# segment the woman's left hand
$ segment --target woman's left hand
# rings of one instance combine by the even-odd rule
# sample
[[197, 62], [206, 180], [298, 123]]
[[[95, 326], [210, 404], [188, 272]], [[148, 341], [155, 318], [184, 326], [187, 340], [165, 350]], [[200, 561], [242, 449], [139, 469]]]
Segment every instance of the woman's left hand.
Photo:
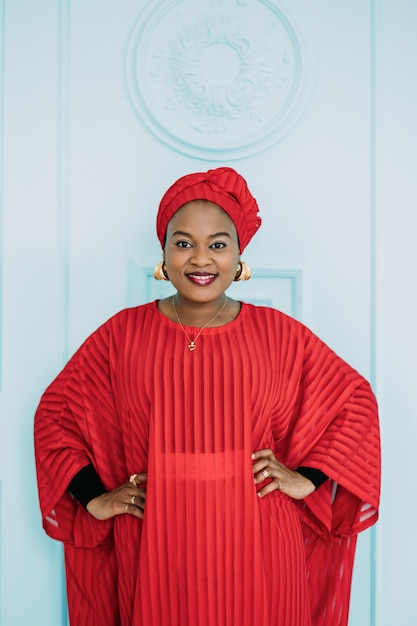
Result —
[[259, 497], [263, 497], [275, 490], [279, 490], [290, 497], [298, 500], [303, 499], [312, 493], [315, 489], [314, 484], [307, 478], [296, 471], [291, 470], [278, 461], [271, 449], [265, 449], [254, 452], [252, 456], [255, 485], [263, 483], [267, 479], [271, 480], [257, 491]]

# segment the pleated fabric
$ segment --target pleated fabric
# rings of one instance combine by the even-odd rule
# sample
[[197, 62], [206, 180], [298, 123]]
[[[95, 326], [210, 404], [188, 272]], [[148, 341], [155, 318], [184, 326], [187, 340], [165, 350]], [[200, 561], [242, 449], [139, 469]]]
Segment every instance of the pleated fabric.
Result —
[[[321, 626], [346, 626], [356, 534], [376, 521], [379, 501], [379, 437], [376, 402], [367, 382], [301, 324], [275, 310], [244, 304], [237, 319], [223, 327], [204, 329], [193, 352], [188, 352], [188, 341], [179, 325], [160, 314], [156, 302], [119, 312], [85, 342], [43, 396], [35, 418], [35, 446], [40, 502], [45, 532], [65, 544], [69, 612], [72, 626]], [[92, 461], [108, 491], [125, 482], [132, 473], [148, 472], [146, 511], [144, 522], [125, 514], [103, 523], [94, 519], [68, 494], [67, 487], [75, 473]], [[295, 502], [277, 490], [260, 500], [253, 481], [251, 452], [270, 446], [280, 460], [291, 468], [304, 464], [323, 470], [331, 479], [302, 502]], [[199, 329], [185, 327], [191, 339]]]

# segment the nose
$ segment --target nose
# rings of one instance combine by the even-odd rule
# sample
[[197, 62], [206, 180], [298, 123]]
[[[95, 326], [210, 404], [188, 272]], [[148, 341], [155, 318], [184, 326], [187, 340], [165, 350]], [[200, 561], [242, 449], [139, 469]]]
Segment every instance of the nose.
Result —
[[197, 246], [193, 249], [193, 253], [190, 260], [193, 264], [199, 267], [203, 267], [210, 263], [211, 259], [210, 258], [210, 254], [209, 249], [205, 246]]

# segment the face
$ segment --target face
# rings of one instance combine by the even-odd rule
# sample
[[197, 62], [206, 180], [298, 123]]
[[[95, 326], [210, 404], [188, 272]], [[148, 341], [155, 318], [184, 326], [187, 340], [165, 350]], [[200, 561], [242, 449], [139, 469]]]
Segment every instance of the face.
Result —
[[197, 200], [188, 203], [176, 212], [168, 224], [164, 254], [164, 258], [169, 279], [183, 298], [195, 302], [206, 303], [221, 298], [226, 290], [234, 280], [239, 259], [239, 249], [237, 233], [233, 222], [225, 212], [214, 203], [202, 200]]

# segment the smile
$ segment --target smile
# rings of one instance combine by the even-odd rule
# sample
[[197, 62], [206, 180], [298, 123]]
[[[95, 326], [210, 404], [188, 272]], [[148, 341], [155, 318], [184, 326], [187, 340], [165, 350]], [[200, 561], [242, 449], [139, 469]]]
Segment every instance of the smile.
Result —
[[206, 286], [212, 284], [217, 277], [217, 275], [215, 274], [203, 273], [195, 273], [191, 274], [187, 274], [187, 278], [192, 282], [197, 285], [202, 286]]

